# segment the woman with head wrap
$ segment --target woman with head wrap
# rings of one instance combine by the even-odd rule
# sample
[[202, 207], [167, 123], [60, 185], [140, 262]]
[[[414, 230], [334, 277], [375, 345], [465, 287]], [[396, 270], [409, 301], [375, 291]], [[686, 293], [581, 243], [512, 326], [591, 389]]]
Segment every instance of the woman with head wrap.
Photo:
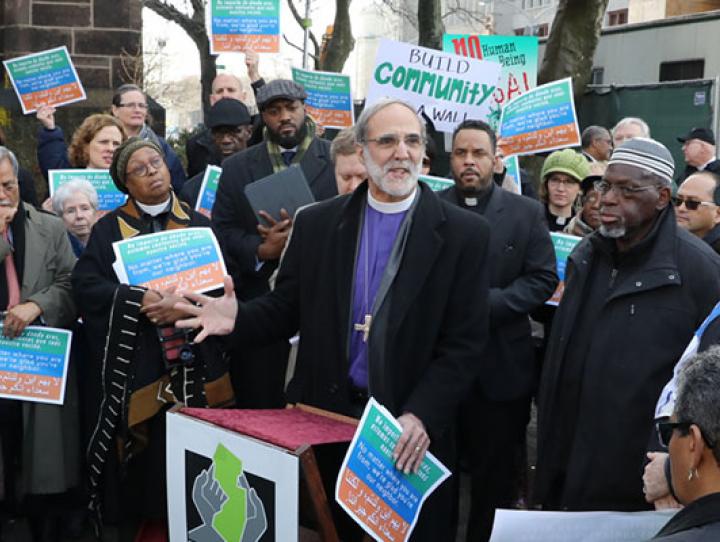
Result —
[[[223, 355], [214, 344], [208, 348], [192, 345], [191, 337], [173, 327], [180, 315], [172, 306], [184, 300], [170, 291], [157, 291], [136, 285], [120, 284], [113, 270], [113, 242], [141, 235], [194, 226], [209, 226], [208, 220], [179, 200], [171, 190], [169, 173], [161, 148], [152, 141], [132, 137], [116, 150], [110, 170], [117, 187], [129, 195], [126, 203], [100, 219], [94, 227], [87, 246], [73, 273], [73, 290], [90, 338], [90, 357], [97, 365], [89, 368], [100, 385], [88, 399], [88, 411], [93, 414], [88, 453], [92, 509], [108, 523], [121, 525], [121, 536], [133, 534], [144, 521], [157, 520], [163, 524], [166, 513], [164, 444], [165, 440], [164, 413], [173, 404], [182, 403], [192, 406], [217, 406], [232, 403], [232, 392]], [[121, 470], [127, 475], [119, 480]]]

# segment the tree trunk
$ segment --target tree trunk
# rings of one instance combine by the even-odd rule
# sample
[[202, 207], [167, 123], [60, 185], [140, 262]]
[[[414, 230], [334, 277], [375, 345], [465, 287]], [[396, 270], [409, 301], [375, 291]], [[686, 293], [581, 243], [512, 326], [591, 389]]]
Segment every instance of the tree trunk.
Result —
[[216, 57], [210, 54], [210, 47], [207, 35], [195, 42], [197, 45], [200, 59], [201, 81], [201, 94], [203, 113], [205, 120], [210, 110], [210, 104], [209, 99], [212, 89], [212, 83], [215, 78], [217, 73], [216, 66]]
[[576, 97], [581, 96], [590, 80], [594, 55], [599, 39], [603, 19], [609, 0], [560, 0], [546, 45], [543, 61], [538, 76], [538, 84], [543, 84], [567, 77], [573, 77], [573, 90]]
[[444, 31], [444, 26], [442, 18], [442, 4], [441, 0], [418, 0], [418, 44], [421, 46], [439, 50], [442, 50], [442, 43]]
[[341, 72], [347, 59], [355, 44], [349, 13], [349, 7], [352, 0], [336, 0], [336, 12], [333, 27], [333, 31], [332, 36], [327, 45], [326, 53], [320, 66], [321, 70], [333, 72]]

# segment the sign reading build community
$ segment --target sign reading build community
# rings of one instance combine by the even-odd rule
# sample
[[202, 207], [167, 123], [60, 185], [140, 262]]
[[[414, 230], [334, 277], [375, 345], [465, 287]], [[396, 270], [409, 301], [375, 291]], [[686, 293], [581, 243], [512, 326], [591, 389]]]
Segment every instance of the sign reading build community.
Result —
[[350, 80], [349, 76], [336, 73], [309, 71], [296, 68], [292, 68], [292, 75], [294, 81], [304, 86], [308, 96], [305, 102], [306, 110], [321, 127], [341, 129], [352, 126], [354, 122]]
[[65, 46], [15, 58], [3, 62], [11, 82], [20, 101], [24, 115], [34, 112], [43, 105], [58, 106], [75, 102], [85, 99], [86, 94]]
[[98, 198], [98, 211], [104, 214], [117, 208], [125, 203], [127, 196], [117, 188], [110, 175], [108, 170], [96, 169], [67, 169], [63, 170], [49, 170], [48, 175], [50, 196], [52, 197], [61, 185], [73, 180], [85, 180], [91, 183], [97, 192]]
[[211, 54], [217, 54], [227, 52], [242, 52], [248, 49], [258, 52], [275, 53], [279, 52], [280, 12], [279, 0], [211, 0], [208, 2], [210, 29], [210, 42]]
[[405, 43], [382, 39], [379, 46], [366, 101], [368, 105], [384, 97], [392, 97], [402, 99], [414, 105], [420, 114], [424, 113], [432, 122], [436, 130], [450, 133], [457, 124], [467, 119], [491, 120], [500, 116], [499, 107], [493, 98], [499, 79], [501, 66], [495, 62], [477, 60]]
[[528, 91], [536, 86], [538, 57], [538, 38], [530, 36], [508, 36], [486, 35], [481, 36], [468, 34], [445, 34], [443, 38], [443, 50], [452, 53], [472, 58], [499, 62], [502, 66], [500, 81], [494, 95], [496, 102], [502, 106], [510, 100]]
[[502, 142], [502, 151], [506, 156], [518, 154], [529, 154], [580, 145], [580, 132], [574, 105], [571, 77], [546, 84], [531, 90], [507, 103], [503, 108], [499, 131]]
[[223, 279], [227, 272], [218, 243], [211, 229], [206, 227], [194, 227], [167, 231], [135, 237], [112, 243], [116, 259], [113, 266], [120, 283], [143, 286], [161, 291], [174, 286], [179, 291], [206, 292], [223, 286]]
[[66, 330], [37, 326], [28, 326], [18, 338], [9, 339], [0, 334], [0, 397], [53, 404], [63, 404], [64, 398], [72, 332]]
[[337, 477], [335, 498], [342, 508], [369, 534], [381, 542], [399, 542], [408, 540], [417, 521], [421, 507], [428, 496], [450, 475], [450, 471], [428, 451], [417, 473], [405, 474], [395, 467], [392, 452], [402, 432], [402, 428], [395, 418], [381, 405], [372, 398], [368, 402]]

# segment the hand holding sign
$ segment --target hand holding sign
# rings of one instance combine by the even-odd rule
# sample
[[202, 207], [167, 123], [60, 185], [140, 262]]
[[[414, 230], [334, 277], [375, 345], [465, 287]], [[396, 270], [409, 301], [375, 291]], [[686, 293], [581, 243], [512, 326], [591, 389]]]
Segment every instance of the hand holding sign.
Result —
[[36, 113], [36, 117], [43, 127], [48, 130], [55, 130], [55, 120], [54, 115], [57, 109], [51, 105], [43, 105], [38, 108]]

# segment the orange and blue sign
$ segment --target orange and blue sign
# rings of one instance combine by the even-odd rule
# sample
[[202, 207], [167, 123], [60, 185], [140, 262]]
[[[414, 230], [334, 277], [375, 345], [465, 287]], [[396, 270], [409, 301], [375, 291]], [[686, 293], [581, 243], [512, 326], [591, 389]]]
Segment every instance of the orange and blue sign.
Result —
[[209, 2], [210, 40], [211, 54], [215, 54], [253, 50], [259, 53], [279, 53], [280, 17], [280, 0], [213, 0]]

